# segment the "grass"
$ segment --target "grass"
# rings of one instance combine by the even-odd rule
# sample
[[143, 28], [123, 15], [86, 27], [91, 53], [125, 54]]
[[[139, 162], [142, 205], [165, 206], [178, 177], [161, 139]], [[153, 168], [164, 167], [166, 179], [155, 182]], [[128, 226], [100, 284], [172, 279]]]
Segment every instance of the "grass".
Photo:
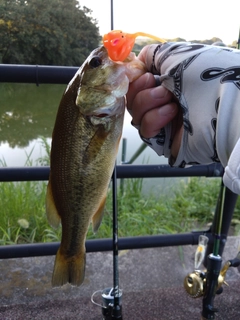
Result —
[[[203, 179], [191, 178], [188, 183], [180, 181], [181, 187], [176, 189], [174, 193], [168, 196], [165, 195], [158, 198], [153, 194], [143, 195], [141, 191], [141, 186], [144, 180], [140, 179], [132, 179], [126, 180], [125, 185], [124, 194], [118, 193], [118, 202], [119, 236], [132, 236], [162, 234], [169, 234], [186, 232], [196, 228], [196, 226], [203, 228], [211, 221], [214, 213], [216, 200], [218, 195], [219, 180], [212, 180], [207, 182]], [[103, 226], [101, 226], [99, 231], [95, 236], [90, 230], [88, 236], [92, 238], [103, 237], [107, 237], [111, 236], [112, 217], [111, 214], [111, 202], [107, 203], [107, 213], [105, 214]], [[213, 189], [217, 191], [209, 197], [203, 194], [209, 194]], [[202, 199], [200, 199], [199, 194], [201, 195]]]
[[[198, 178], [188, 178], [188, 181], [180, 181], [177, 188], [169, 196], [161, 195], [157, 198], [152, 194], [143, 195], [141, 190], [145, 179], [125, 179], [123, 193], [118, 187], [118, 224], [120, 237], [145, 235], [164, 234], [169, 234], [185, 232], [198, 228], [205, 228], [208, 223], [212, 221], [219, 190], [220, 183], [220, 179]], [[4, 182], [0, 183], [0, 202], [1, 206], [0, 225], [0, 245], [59, 241], [61, 234], [61, 228], [55, 230], [50, 227], [47, 220], [45, 212], [45, 200], [46, 186], [47, 182], [27, 181], [29, 182]], [[112, 237], [112, 197], [111, 188], [109, 190], [104, 218], [97, 234], [93, 233], [91, 227], [89, 228], [88, 239]], [[49, 157], [49, 148], [45, 140], [41, 140], [47, 155], [37, 161], [39, 165], [47, 165]], [[240, 204], [238, 200], [234, 216], [234, 223], [237, 225], [236, 230], [240, 230]], [[26, 165], [33, 165], [29, 154], [26, 161]], [[3, 159], [1, 165], [7, 166]]]

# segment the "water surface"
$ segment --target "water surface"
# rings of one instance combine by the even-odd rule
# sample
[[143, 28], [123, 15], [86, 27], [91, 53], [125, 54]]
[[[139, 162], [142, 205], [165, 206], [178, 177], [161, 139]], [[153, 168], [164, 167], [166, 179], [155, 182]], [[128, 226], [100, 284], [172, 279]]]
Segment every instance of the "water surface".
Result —
[[[37, 165], [37, 159], [46, 155], [42, 144], [41, 136], [47, 139], [48, 143], [51, 144], [51, 137], [57, 111], [60, 100], [66, 86], [64, 85], [56, 85], [42, 84], [38, 86], [31, 84], [0, 83], [0, 156], [1, 164], [5, 164], [8, 166], [24, 166], [26, 162], [27, 157], [30, 157], [32, 165]], [[131, 157], [142, 144], [141, 140], [136, 129], [131, 126], [131, 117], [126, 111], [124, 122], [123, 133], [122, 137], [127, 139], [126, 161]], [[159, 157], [152, 149], [146, 148], [139, 158], [133, 164], [166, 164], [167, 160], [163, 157]], [[161, 189], [172, 185], [171, 181], [174, 179], [152, 179], [151, 185]], [[119, 165], [121, 161], [122, 143], [121, 141], [117, 161]]]

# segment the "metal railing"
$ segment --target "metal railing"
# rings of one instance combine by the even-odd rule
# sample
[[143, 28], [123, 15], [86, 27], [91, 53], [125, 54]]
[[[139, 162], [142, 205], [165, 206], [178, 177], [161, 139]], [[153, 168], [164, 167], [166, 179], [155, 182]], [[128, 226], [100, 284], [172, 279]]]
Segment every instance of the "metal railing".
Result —
[[67, 84], [71, 79], [78, 69], [77, 67], [68, 67], [36, 65], [37, 66], [31, 65], [26, 65], [0, 64], [0, 82], [21, 83], [35, 83], [36, 85], [43, 84]]
[[[62, 84], [67, 84], [78, 69], [77, 67], [44, 66], [22, 65], [8, 65], [0, 64], [0, 82], [31, 83], [38, 85], [41, 83]], [[166, 165], [125, 165], [117, 166], [116, 171], [116, 177], [121, 179], [124, 178], [183, 177], [196, 176], [219, 177], [223, 174], [223, 170], [220, 165], [214, 164], [215, 165], [193, 167], [183, 170], [179, 168], [172, 168]], [[129, 238], [119, 239], [119, 248], [124, 249], [143, 248], [161, 246], [187, 244], [197, 244], [198, 234], [194, 233], [187, 234]], [[56, 253], [59, 243], [52, 243], [48, 244], [9, 245], [0, 247], [0, 259], [44, 255], [52, 255]], [[0, 182], [15, 181], [41, 181], [48, 180], [49, 174], [49, 167], [34, 167], [14, 168], [5, 167], [0, 169]], [[111, 239], [103, 239], [99, 240], [90, 240], [86, 242], [86, 248], [88, 252], [97, 251], [104, 251], [112, 249], [112, 243]]]
[[[183, 169], [179, 168], [172, 168], [167, 165], [122, 165], [116, 166], [116, 179], [131, 178], [188, 177], [193, 176], [216, 177], [221, 177], [223, 173], [222, 165], [216, 164], [204, 165]], [[207, 232], [210, 240], [209, 242], [211, 245], [213, 236], [211, 230], [179, 234], [147, 236], [119, 238], [119, 249], [134, 249], [156, 247], [197, 244], [199, 235]], [[38, 256], [55, 255], [59, 246], [59, 243], [40, 243], [36, 244], [12, 245], [0, 246], [0, 259], [4, 259], [22, 257]], [[0, 182], [19, 181], [43, 181], [48, 180], [50, 169], [49, 167], [24, 167], [20, 168], [16, 167], [5, 167], [0, 169]], [[112, 239], [99, 239], [97, 240], [86, 240], [86, 248], [87, 252], [106, 251], [112, 250]], [[232, 214], [229, 211], [229, 207], [227, 206], [224, 214], [225, 224], [224, 222], [225, 229], [229, 226]], [[223, 234], [222, 243], [223, 248], [227, 234], [226, 229]], [[227, 198], [227, 199], [231, 196], [231, 192]], [[231, 210], [233, 211], [234, 207]]]
[[[31, 83], [38, 85], [41, 83], [62, 84], [67, 84], [78, 69], [77, 67], [44, 66], [22, 65], [6, 65], [0, 64], [0, 82]], [[185, 169], [177, 168], [172, 168], [167, 165], [128, 165], [124, 164], [116, 167], [116, 177], [119, 179], [128, 178], [181, 177], [199, 176], [212, 177], [221, 177], [223, 174], [223, 169], [221, 165], [217, 164], [190, 167]], [[119, 238], [119, 249], [128, 249], [156, 247], [178, 245], [197, 244], [199, 233], [193, 232], [192, 233], [182, 234], [166, 235], [123, 238]], [[10, 245], [0, 247], [0, 259], [45, 255], [54, 255], [58, 249], [59, 243], [46, 243], [44, 244]], [[49, 167], [26, 167], [20, 168], [12, 167], [0, 168], [0, 182], [15, 181], [41, 181], [48, 180], [49, 174]], [[88, 240], [86, 243], [87, 252], [112, 250], [112, 243], [111, 239], [101, 239], [97, 240]], [[231, 221], [232, 213], [228, 212], [223, 216], [226, 217], [225, 226], [229, 226]], [[224, 246], [226, 236], [223, 236], [222, 246]], [[210, 241], [211, 239], [211, 230], [208, 231]]]
[[[221, 178], [223, 174], [223, 167], [219, 164], [214, 164], [206, 166], [194, 166], [186, 169], [172, 168], [166, 165], [131, 165], [123, 164], [115, 168], [113, 177], [113, 181], [116, 186], [116, 179], [130, 178], [181, 177], [200, 176]], [[0, 82], [10, 82], [33, 83], [37, 85], [41, 83], [63, 84], [67, 84], [77, 70], [77, 68], [69, 67], [43, 66], [7, 65], [0, 65]], [[215, 227], [217, 224], [217, 210], [217, 204], [212, 225], [209, 230], [179, 234], [164, 235], [129, 237], [118, 239], [118, 249], [133, 249], [157, 247], [187, 245], [194, 245], [198, 244], [199, 235], [204, 234], [209, 238], [206, 256], [213, 251]], [[38, 243], [36, 244], [14, 245], [0, 246], [0, 259], [4, 259], [24, 257], [55, 255], [59, 247], [59, 243]], [[0, 169], [0, 182], [15, 181], [43, 181], [48, 180], [50, 167], [33, 167], [13, 168], [5, 167]], [[223, 251], [237, 198], [238, 196], [227, 189], [223, 206], [222, 218], [222, 226], [220, 231], [219, 252], [219, 256]], [[114, 246], [113, 239], [86, 240], [86, 252], [106, 251], [115, 250]], [[214, 319], [212, 310], [208, 311], [209, 305], [209, 301], [203, 298], [203, 314], [207, 309], [207, 314], [211, 314], [211, 319]], [[116, 201], [116, 189], [113, 193], [113, 201]], [[214, 297], [210, 296], [211, 303]]]

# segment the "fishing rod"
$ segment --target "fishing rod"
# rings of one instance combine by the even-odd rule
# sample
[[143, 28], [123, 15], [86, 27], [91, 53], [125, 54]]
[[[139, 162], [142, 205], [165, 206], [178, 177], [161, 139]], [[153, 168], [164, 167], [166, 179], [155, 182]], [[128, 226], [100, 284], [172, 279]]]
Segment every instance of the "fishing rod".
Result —
[[112, 184], [113, 192], [112, 191], [113, 199], [113, 270], [114, 296], [114, 302], [113, 315], [112, 319], [120, 319], [122, 320], [122, 314], [121, 295], [121, 291], [119, 288], [119, 284], [118, 253], [118, 220], [117, 199], [117, 181], [116, 164], [114, 169], [113, 176], [113, 186]]
[[214, 299], [216, 293], [221, 293], [221, 291], [227, 269], [225, 268], [221, 271], [222, 259], [219, 254], [219, 250], [221, 238], [221, 234], [225, 199], [226, 188], [221, 182], [221, 186], [217, 205], [215, 214], [216, 218], [213, 253], [210, 253], [207, 258], [207, 271], [202, 271], [198, 269], [204, 259], [208, 241], [208, 238], [205, 236], [200, 236], [198, 245], [195, 256], [195, 271], [187, 275], [184, 280], [184, 286], [187, 293], [194, 298], [203, 297], [202, 304], [202, 309], [201, 320], [215, 319], [215, 314], [218, 310], [214, 306]]
[[[112, 198], [113, 220], [112, 226], [113, 232], [112, 236], [113, 246], [113, 287], [107, 288], [100, 290], [95, 291], [92, 295], [91, 300], [94, 304], [101, 307], [102, 311], [102, 316], [103, 316], [102, 320], [122, 320], [122, 291], [119, 287], [119, 280], [118, 257], [118, 221], [117, 198], [117, 180], [116, 165], [115, 165], [112, 178]], [[93, 300], [97, 293], [101, 293], [102, 300], [102, 304], [97, 303]]]
[[[230, 210], [232, 211], [235, 205], [238, 196], [234, 194], [225, 188], [222, 182], [215, 213], [215, 220], [213, 224], [214, 240], [212, 253], [208, 254], [206, 262], [207, 268], [205, 271], [199, 270], [199, 266], [203, 263], [205, 264], [205, 253], [207, 248], [208, 238], [204, 235], [199, 235], [199, 243], [195, 255], [195, 271], [187, 275], [184, 280], [184, 287], [188, 294], [193, 298], [203, 297], [202, 304], [201, 320], [215, 319], [215, 314], [218, 310], [214, 306], [213, 302], [216, 294], [221, 294], [223, 290], [222, 285], [226, 284], [225, 279], [229, 267], [236, 267], [240, 266], [240, 250], [234, 259], [227, 261], [221, 270], [222, 260], [220, 254], [222, 251], [221, 245], [222, 235], [224, 227], [223, 223], [226, 213], [229, 214], [226, 210], [230, 205]], [[232, 201], [234, 205], [232, 208]]]
[[215, 294], [218, 293], [218, 294], [222, 292], [222, 287], [218, 289], [218, 281], [221, 270], [222, 263], [222, 259], [219, 254], [219, 250], [221, 238], [221, 234], [223, 215], [224, 205], [225, 199], [226, 189], [222, 181], [221, 185], [218, 203], [217, 208], [217, 217], [214, 242], [213, 253], [209, 254], [207, 258], [207, 269], [205, 287], [205, 291], [203, 296], [202, 307], [202, 320], [211, 319], [215, 319], [215, 314], [218, 310], [214, 306], [214, 302]]
[[[118, 260], [118, 220], [117, 197], [117, 177], [116, 162], [114, 168], [112, 179], [112, 200], [113, 218], [113, 222], [112, 226], [113, 230], [113, 288], [107, 288], [102, 291], [102, 310], [103, 320], [122, 320], [122, 305], [121, 300], [122, 294], [122, 290], [119, 289], [119, 283]], [[111, 18], [111, 30], [114, 30], [113, 0], [110, 0]], [[94, 302], [93, 298], [94, 293], [92, 296], [92, 302]]]
[[239, 49], [240, 51], [240, 26], [239, 28], [239, 32], [237, 44], [237, 49]]
[[[112, 199], [113, 219], [113, 223], [112, 227], [113, 231], [113, 239], [112, 237], [113, 245], [113, 287], [95, 291], [92, 295], [91, 300], [94, 304], [101, 307], [102, 311], [102, 316], [103, 316], [102, 320], [122, 320], [122, 291], [119, 287], [119, 280], [118, 257], [118, 221], [117, 198], [117, 180], [116, 165], [115, 165], [112, 178]], [[102, 300], [102, 304], [97, 303], [94, 301], [94, 297], [97, 293], [101, 293]]]

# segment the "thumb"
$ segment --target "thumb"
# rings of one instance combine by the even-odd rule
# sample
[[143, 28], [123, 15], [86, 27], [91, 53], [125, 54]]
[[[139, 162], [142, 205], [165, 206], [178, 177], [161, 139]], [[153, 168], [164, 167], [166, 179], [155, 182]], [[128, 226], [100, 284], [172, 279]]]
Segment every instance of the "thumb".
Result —
[[153, 45], [148, 45], [143, 48], [140, 52], [138, 56], [138, 60], [139, 58], [146, 66], [148, 71], [154, 74], [160, 74], [160, 70], [156, 70], [156, 66], [154, 64], [154, 58], [158, 49], [163, 45], [161, 44], [151, 44]]

